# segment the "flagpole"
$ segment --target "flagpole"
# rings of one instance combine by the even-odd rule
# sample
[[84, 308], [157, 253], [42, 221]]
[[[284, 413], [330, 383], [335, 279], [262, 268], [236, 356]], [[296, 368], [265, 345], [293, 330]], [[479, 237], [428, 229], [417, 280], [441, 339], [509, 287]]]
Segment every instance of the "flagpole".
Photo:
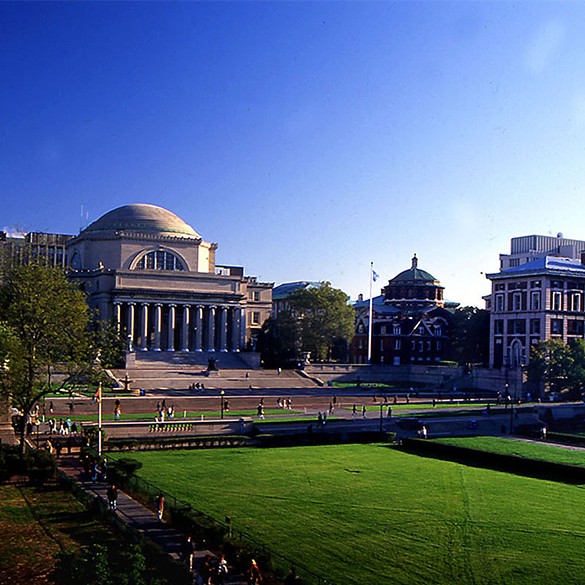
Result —
[[101, 457], [102, 449], [102, 384], [100, 381], [98, 389], [98, 457]]
[[368, 346], [367, 363], [370, 364], [372, 355], [372, 335], [373, 313], [372, 285], [373, 283], [373, 261], [370, 265], [369, 286], [369, 315], [368, 338]]

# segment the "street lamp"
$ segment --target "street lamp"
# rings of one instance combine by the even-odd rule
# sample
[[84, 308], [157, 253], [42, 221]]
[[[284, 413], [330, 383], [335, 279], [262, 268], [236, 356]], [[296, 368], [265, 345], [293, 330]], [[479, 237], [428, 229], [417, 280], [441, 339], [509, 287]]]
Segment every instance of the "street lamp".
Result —
[[224, 399], [225, 391], [222, 389], [220, 392], [220, 418], [223, 419], [224, 417]]

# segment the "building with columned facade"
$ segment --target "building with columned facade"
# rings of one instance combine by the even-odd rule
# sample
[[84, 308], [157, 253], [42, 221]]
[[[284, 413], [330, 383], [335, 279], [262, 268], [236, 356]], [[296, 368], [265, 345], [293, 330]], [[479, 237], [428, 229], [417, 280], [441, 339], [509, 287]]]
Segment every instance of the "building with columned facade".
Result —
[[78, 282], [87, 295], [90, 308], [95, 309], [101, 319], [115, 320], [127, 334], [129, 347], [136, 351], [153, 352], [236, 352], [242, 349], [254, 349], [256, 336], [271, 311], [272, 283], [263, 283], [245, 275], [242, 267], [216, 265], [217, 244], [205, 241], [193, 228], [172, 212], [157, 206], [145, 204], [133, 204], [120, 207], [105, 214], [67, 242], [67, 253], [70, 279]]

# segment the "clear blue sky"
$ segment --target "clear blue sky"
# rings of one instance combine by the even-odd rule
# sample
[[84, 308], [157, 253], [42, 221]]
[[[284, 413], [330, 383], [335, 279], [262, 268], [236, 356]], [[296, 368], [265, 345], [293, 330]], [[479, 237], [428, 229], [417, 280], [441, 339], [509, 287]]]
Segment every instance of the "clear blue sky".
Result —
[[498, 270], [498, 254], [508, 251], [511, 236], [563, 232], [566, 237], [585, 239], [584, 204], [585, 178], [585, 3], [581, 2], [248, 2], [0, 3], [0, 104], [2, 111], [0, 142], [0, 227], [73, 233], [116, 206], [141, 202], [158, 204], [178, 214], [208, 240], [219, 243], [218, 263], [245, 265], [246, 272], [265, 281], [328, 280], [355, 298], [359, 292], [368, 293], [369, 262], [373, 261], [383, 283], [408, 267], [415, 251], [420, 265], [443, 282], [446, 298], [480, 306], [490, 286], [482, 273]]

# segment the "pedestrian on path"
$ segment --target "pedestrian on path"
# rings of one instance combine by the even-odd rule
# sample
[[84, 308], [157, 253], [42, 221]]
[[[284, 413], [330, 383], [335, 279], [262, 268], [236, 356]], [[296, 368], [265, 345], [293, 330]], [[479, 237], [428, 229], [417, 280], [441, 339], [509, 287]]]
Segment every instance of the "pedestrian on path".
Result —
[[157, 497], [156, 499], [156, 503], [157, 515], [159, 522], [163, 522], [163, 519], [165, 500], [164, 496], [161, 492]]
[[228, 572], [228, 565], [224, 555], [222, 554], [218, 563], [216, 574], [216, 579], [215, 581], [216, 585], [224, 585]]
[[117, 504], [118, 492], [116, 486], [113, 484], [108, 488], [107, 493], [107, 497], [110, 509], [115, 511], [117, 508]]
[[247, 572], [248, 581], [248, 585], [260, 585], [263, 581], [263, 579], [259, 568], [255, 560], [251, 559], [250, 565]]
[[182, 548], [182, 555], [183, 561], [186, 566], [191, 573], [193, 570], [193, 566], [194, 554], [195, 550], [191, 535], [187, 535], [187, 536], [183, 543]]

